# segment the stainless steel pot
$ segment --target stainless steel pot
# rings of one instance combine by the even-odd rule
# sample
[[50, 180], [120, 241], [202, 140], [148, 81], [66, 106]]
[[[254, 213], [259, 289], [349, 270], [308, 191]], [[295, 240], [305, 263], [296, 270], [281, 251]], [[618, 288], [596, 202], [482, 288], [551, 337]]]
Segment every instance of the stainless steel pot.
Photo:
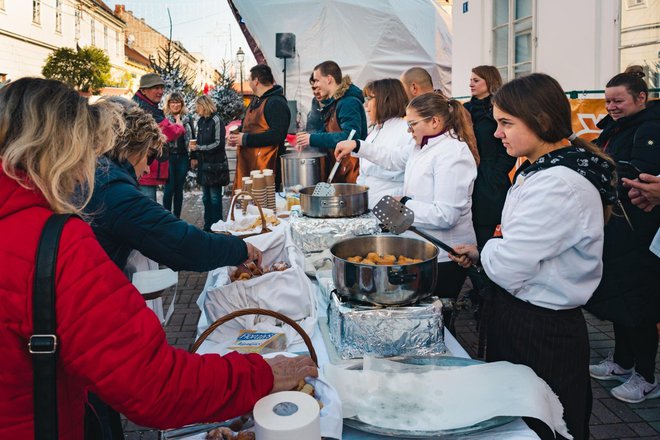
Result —
[[291, 153], [280, 156], [283, 178], [283, 185], [285, 189], [300, 185], [303, 187], [314, 185], [323, 179], [323, 172], [325, 168], [326, 155], [320, 153], [304, 152], [302, 153]]
[[[375, 235], [373, 236], [354, 237], [335, 243], [330, 249], [333, 259], [333, 280], [336, 288], [340, 294], [354, 300], [381, 305], [403, 305], [412, 303], [432, 295], [435, 289], [437, 274], [437, 247], [428, 242], [417, 239], [392, 235]], [[422, 262], [408, 265], [376, 266], [350, 262], [346, 259], [353, 256], [365, 256], [370, 252], [376, 252], [380, 254], [390, 254], [423, 260]]]
[[312, 196], [315, 186], [306, 187], [300, 190], [300, 200], [301, 208], [304, 214], [310, 217], [321, 217], [326, 218], [349, 217], [361, 215], [368, 210], [368, 187], [354, 184], [345, 183], [331, 184], [335, 189], [335, 196]]

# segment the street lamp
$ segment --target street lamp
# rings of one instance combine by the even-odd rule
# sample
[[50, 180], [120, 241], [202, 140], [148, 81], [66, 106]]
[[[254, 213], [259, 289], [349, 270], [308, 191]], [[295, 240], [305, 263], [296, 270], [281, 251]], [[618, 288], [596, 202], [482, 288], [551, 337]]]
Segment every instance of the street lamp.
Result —
[[241, 95], [243, 98], [244, 93], [243, 88], [243, 63], [245, 59], [245, 54], [241, 47], [240, 46], [236, 54], [236, 57], [240, 67], [240, 89]]

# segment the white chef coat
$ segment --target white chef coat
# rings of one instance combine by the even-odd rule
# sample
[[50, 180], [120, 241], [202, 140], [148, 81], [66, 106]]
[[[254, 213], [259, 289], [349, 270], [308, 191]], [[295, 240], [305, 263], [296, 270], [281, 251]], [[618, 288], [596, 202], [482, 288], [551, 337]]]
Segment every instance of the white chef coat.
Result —
[[[385, 195], [401, 195], [403, 189], [404, 173], [403, 169], [399, 170], [388, 170], [364, 158], [360, 159], [359, 175], [356, 182], [358, 185], [364, 185], [369, 187], [368, 197], [369, 201], [368, 205], [370, 209]], [[391, 149], [402, 148], [409, 143], [413, 141], [405, 119], [396, 117], [385, 121], [381, 126], [375, 125], [366, 138], [365, 142], [372, 144], [377, 148], [386, 149]]]
[[[403, 195], [412, 198], [405, 205], [414, 212], [415, 220], [413, 225], [451, 246], [459, 244], [477, 244], [471, 216], [471, 198], [473, 187], [477, 174], [477, 165], [467, 144], [452, 137], [449, 132], [430, 139], [424, 147], [420, 147], [411, 142], [404, 148], [384, 150], [365, 142], [360, 142], [358, 157], [363, 157], [387, 169], [405, 170], [404, 176]], [[445, 251], [439, 250], [438, 262], [450, 261]]]
[[534, 172], [524, 177], [520, 176], [509, 190], [502, 214], [502, 239], [490, 239], [481, 251], [481, 262], [488, 276], [497, 284], [520, 299], [541, 307], [558, 310], [574, 308], [586, 304], [601, 280], [604, 227], [602, 203], [597, 189], [583, 176], [563, 165]]

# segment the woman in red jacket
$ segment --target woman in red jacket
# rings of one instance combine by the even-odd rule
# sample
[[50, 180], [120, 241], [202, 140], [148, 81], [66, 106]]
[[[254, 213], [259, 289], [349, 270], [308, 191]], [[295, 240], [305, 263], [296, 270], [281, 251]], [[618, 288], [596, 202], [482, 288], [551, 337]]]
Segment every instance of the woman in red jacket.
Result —
[[[317, 372], [309, 357], [264, 359], [257, 355], [195, 355], [169, 346], [157, 318], [146, 306], [142, 297], [101, 249], [89, 225], [73, 217], [64, 227], [58, 252], [55, 283], [58, 350], [57, 367], [59, 438], [78, 440], [83, 438], [83, 407], [87, 392], [91, 391], [136, 423], [157, 428], [168, 428], [192, 423], [222, 420], [250, 411], [258, 399], [271, 392], [294, 388], [299, 379]], [[0, 312], [3, 367], [0, 376], [0, 438], [25, 439], [34, 437], [32, 361], [26, 343], [33, 333], [32, 296], [36, 249], [44, 223], [54, 213], [80, 213], [93, 189], [95, 158], [113, 145], [115, 131], [122, 122], [116, 107], [108, 102], [90, 106], [86, 100], [60, 82], [34, 78], [22, 78], [0, 89], [0, 260]], [[73, 197], [81, 186], [88, 197]]]

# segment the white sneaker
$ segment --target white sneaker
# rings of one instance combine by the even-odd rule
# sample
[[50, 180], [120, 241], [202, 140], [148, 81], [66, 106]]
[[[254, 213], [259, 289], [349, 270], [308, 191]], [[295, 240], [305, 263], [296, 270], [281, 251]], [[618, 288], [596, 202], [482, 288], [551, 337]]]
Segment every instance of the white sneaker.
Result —
[[634, 372], [628, 380], [623, 384], [616, 387], [611, 390], [612, 395], [619, 400], [630, 403], [638, 403], [646, 400], [660, 397], [660, 385], [656, 378], [653, 383], [647, 382], [639, 373]]
[[613, 361], [613, 356], [611, 351], [606, 358], [598, 364], [589, 366], [589, 371], [592, 378], [603, 380], [618, 380], [625, 383], [631, 376], [633, 372], [632, 368], [626, 370]]

